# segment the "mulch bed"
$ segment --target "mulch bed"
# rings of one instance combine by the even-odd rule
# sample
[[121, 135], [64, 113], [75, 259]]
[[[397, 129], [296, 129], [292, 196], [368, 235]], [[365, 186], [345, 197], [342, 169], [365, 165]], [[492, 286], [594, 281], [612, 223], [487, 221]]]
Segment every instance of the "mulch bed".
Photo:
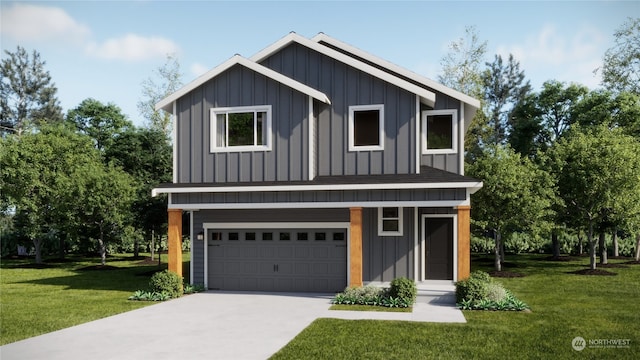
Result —
[[156, 265], [158, 264], [158, 260], [156, 256], [156, 258], [152, 260], [150, 257], [147, 257], [145, 258], [139, 262], [137, 263], [140, 265]]
[[491, 277], [506, 278], [514, 278], [525, 277], [526, 275], [521, 273], [506, 271], [490, 271], [489, 274]]
[[569, 256], [562, 256], [558, 257], [551, 256], [547, 257], [539, 259], [539, 260], [544, 261], [557, 261], [562, 262], [575, 260], [573, 257]]
[[632, 260], [631, 261], [625, 262], [622, 264], [635, 265], [640, 265], [640, 261]]
[[569, 274], [586, 275], [595, 275], [610, 276], [614, 276], [618, 274], [614, 273], [613, 273], [606, 270], [597, 269], [593, 270], [589, 269], [582, 269], [584, 270], [580, 270], [569, 272], [568, 271]]
[[627, 268], [627, 266], [621, 264], [615, 263], [610, 263], [606, 264], [597, 264], [596, 266], [600, 268]]

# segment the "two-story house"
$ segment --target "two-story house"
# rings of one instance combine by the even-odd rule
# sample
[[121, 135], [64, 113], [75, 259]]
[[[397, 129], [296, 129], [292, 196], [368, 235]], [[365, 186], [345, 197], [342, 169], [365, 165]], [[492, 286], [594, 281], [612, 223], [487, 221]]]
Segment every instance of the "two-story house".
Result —
[[345, 286], [387, 282], [402, 275], [418, 282], [434, 280], [455, 281], [468, 276], [470, 263], [470, 196], [483, 185], [480, 181], [464, 176], [464, 134], [480, 105], [479, 101], [321, 33], [309, 39], [292, 32], [248, 59], [237, 54], [155, 105], [173, 115], [173, 182], [156, 187], [152, 194], [168, 193], [170, 270], [182, 273], [181, 253], [182, 213], [191, 214], [191, 266], [191, 282], [211, 289], [238, 290], [333, 292], [342, 290]]

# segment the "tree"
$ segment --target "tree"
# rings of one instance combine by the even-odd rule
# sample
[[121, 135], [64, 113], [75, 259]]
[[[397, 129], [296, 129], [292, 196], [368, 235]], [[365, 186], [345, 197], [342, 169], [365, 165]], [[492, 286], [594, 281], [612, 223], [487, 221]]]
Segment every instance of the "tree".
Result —
[[77, 129], [80, 133], [85, 134], [93, 139], [98, 150], [103, 151], [111, 145], [116, 137], [127, 129], [133, 126], [131, 122], [127, 120], [119, 107], [112, 103], [104, 104], [97, 100], [89, 98], [84, 100], [75, 108], [69, 111], [66, 117], [66, 121]]
[[34, 50], [31, 57], [24, 48], [18, 46], [15, 53], [4, 50], [7, 57], [1, 61], [0, 71], [2, 76], [0, 84], [0, 135], [14, 132], [20, 135], [30, 125], [38, 126], [42, 122], [58, 122], [62, 120], [62, 110], [56, 95], [57, 89], [51, 80], [50, 74], [44, 70], [45, 62], [40, 59], [39, 53]]
[[608, 49], [605, 53], [603, 61], [602, 74], [602, 84], [609, 90], [616, 92], [620, 92], [627, 91], [635, 94], [640, 95], [640, 18], [630, 18], [614, 33], [615, 43], [613, 47]]
[[[133, 213], [133, 224], [138, 229], [144, 231], [147, 239], [154, 233], [161, 233], [166, 223], [166, 198], [160, 197], [150, 198], [151, 190], [159, 184], [171, 181], [172, 173], [172, 152], [171, 147], [164, 132], [151, 128], [133, 128], [123, 133], [114, 140], [112, 144], [105, 152], [105, 160], [117, 164], [126, 172], [131, 175], [135, 184], [136, 192], [131, 209]], [[134, 256], [138, 256], [138, 244], [134, 244]]]
[[500, 253], [503, 246], [503, 237], [511, 232], [533, 230], [546, 224], [546, 220], [551, 214], [551, 206], [554, 199], [552, 180], [547, 173], [541, 170], [528, 158], [522, 157], [508, 146], [498, 145], [487, 146], [483, 155], [477, 159], [475, 163], [469, 165], [467, 171], [469, 175], [483, 180], [483, 188], [472, 197], [472, 208], [474, 223], [482, 228], [493, 232], [495, 243], [495, 271], [502, 271], [503, 254]]
[[43, 125], [37, 133], [26, 133], [22, 136], [10, 135], [0, 141], [0, 183], [2, 202], [15, 209], [16, 216], [20, 221], [20, 232], [34, 243], [37, 264], [42, 262], [41, 249], [44, 241], [51, 238], [51, 234], [65, 229], [73, 218], [72, 204], [80, 200], [70, 195], [69, 189], [73, 188], [78, 168], [87, 164], [100, 163], [99, 155], [93, 147], [89, 138], [76, 134], [61, 125]]
[[486, 63], [488, 68], [482, 73], [482, 78], [484, 86], [484, 99], [487, 107], [489, 124], [492, 132], [489, 142], [495, 144], [505, 144], [510, 131], [510, 116], [516, 104], [524, 100], [524, 99], [531, 90], [530, 82], [525, 80], [524, 71], [521, 71], [519, 62], [515, 60], [512, 54], [510, 54], [508, 61], [505, 65], [501, 55], [496, 55], [492, 63]]
[[595, 232], [601, 232], [614, 224], [622, 228], [628, 228], [633, 232], [638, 233], [640, 206], [640, 143], [632, 137], [624, 134], [621, 129], [610, 129], [604, 125], [587, 129], [574, 128], [550, 149], [549, 156], [552, 171], [558, 182], [557, 193], [562, 200], [565, 213], [571, 222], [587, 232], [591, 269], [596, 269], [596, 243]]
[[471, 26], [465, 28], [465, 36], [449, 44], [449, 52], [441, 59], [442, 73], [438, 77], [438, 81], [444, 85], [457, 90], [470, 96], [478, 98], [482, 98], [482, 77], [480, 67], [486, 52], [487, 42], [480, 42], [476, 28]]
[[137, 105], [140, 115], [146, 120], [149, 127], [155, 129], [160, 130], [169, 137], [171, 133], [171, 123], [170, 114], [155, 109], [155, 104], [162, 100], [162, 99], [178, 90], [182, 86], [180, 67], [178, 60], [175, 55], [167, 55], [165, 64], [155, 71], [154, 76], [148, 78], [142, 82], [142, 99], [138, 101]]

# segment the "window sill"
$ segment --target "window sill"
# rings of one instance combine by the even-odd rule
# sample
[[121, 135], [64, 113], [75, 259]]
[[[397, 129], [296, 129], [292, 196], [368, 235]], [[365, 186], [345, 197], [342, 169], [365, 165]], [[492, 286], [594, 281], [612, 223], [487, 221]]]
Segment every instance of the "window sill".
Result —
[[263, 152], [272, 151], [271, 147], [261, 146], [262, 147], [246, 146], [235, 146], [237, 147], [216, 148], [212, 148], [210, 149], [210, 153], [224, 153], [245, 152]]
[[381, 146], [349, 146], [348, 152], [352, 152], [371, 151], [382, 151], [385, 149]]
[[457, 151], [453, 149], [422, 149], [422, 155], [444, 154], [458, 154], [458, 151]]

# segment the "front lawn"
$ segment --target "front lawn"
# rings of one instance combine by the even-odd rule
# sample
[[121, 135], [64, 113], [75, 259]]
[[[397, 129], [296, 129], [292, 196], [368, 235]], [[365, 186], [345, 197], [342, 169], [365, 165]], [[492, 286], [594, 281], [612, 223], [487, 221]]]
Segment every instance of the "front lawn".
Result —
[[[536, 359], [540, 358], [573, 359], [635, 359], [640, 353], [640, 314], [636, 304], [640, 296], [640, 265], [605, 269], [618, 275], [612, 276], [593, 276], [572, 274], [571, 272], [584, 269], [588, 262], [588, 258], [577, 258], [571, 261], [545, 261], [547, 256], [519, 255], [508, 257], [506, 270], [526, 275], [522, 277], [496, 279], [531, 307], [532, 312], [464, 311], [468, 324], [444, 324], [389, 321], [318, 319], [275, 355], [273, 359], [465, 359]], [[629, 347], [623, 348], [597, 348], [589, 344], [589, 340], [602, 344], [602, 339], [630, 339]], [[472, 260], [472, 270], [491, 271], [491, 262], [481, 258]], [[587, 347], [579, 352], [572, 348], [572, 340], [577, 337], [585, 338]], [[612, 263], [621, 263], [625, 260], [611, 260]]]
[[[3, 259], [0, 264], [0, 346], [9, 343], [105, 317], [150, 305], [154, 303], [126, 300], [135, 290], [147, 288], [151, 275], [166, 268], [166, 262], [158, 267], [157, 262], [143, 263], [139, 260], [133, 260], [129, 254], [109, 257], [106, 267], [99, 266], [99, 259], [80, 258], [71, 256], [64, 262], [47, 262], [42, 266], [35, 266], [32, 260], [13, 260]], [[184, 259], [188, 268], [188, 254], [185, 254]]]

